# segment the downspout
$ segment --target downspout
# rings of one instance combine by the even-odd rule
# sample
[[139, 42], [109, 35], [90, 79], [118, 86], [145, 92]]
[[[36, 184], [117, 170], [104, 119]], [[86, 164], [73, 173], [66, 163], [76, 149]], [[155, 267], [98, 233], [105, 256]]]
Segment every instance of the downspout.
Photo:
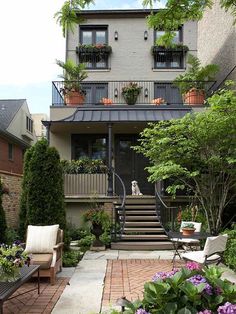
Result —
[[112, 125], [110, 122], [108, 125], [108, 186], [107, 195], [109, 196], [113, 196], [113, 184], [112, 167]]

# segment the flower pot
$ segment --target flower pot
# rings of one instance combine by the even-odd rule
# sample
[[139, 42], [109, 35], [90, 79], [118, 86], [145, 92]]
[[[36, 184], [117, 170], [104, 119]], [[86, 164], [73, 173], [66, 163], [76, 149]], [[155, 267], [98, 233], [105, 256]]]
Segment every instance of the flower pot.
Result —
[[135, 91], [125, 94], [123, 94], [123, 96], [125, 100], [128, 105], [134, 105], [136, 103], [139, 93], [139, 91], [135, 92], [137, 91]]
[[98, 238], [103, 234], [103, 228], [101, 224], [98, 224], [93, 222], [90, 231], [91, 229], [91, 233], [96, 237], [93, 243], [93, 247], [101, 247], [103, 246], [103, 242]]
[[199, 90], [195, 88], [193, 88], [187, 92], [184, 96], [184, 103], [191, 105], [203, 105], [204, 103], [205, 98], [205, 94], [204, 90]]
[[190, 235], [194, 233], [195, 232], [195, 228], [182, 228], [182, 231], [183, 235]]
[[75, 91], [72, 91], [68, 92], [65, 96], [65, 103], [70, 106], [77, 106], [83, 104], [85, 99], [85, 96], [79, 92]]

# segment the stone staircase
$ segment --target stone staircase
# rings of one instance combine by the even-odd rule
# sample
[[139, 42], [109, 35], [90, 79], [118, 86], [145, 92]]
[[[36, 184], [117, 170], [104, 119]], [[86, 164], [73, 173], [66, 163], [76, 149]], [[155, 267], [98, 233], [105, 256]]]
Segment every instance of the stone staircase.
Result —
[[[111, 243], [111, 248], [121, 250], [160, 250], [173, 249], [173, 244], [169, 241], [167, 236], [158, 219], [155, 208], [155, 197], [151, 196], [139, 196], [135, 197], [131, 196], [126, 198], [126, 216], [124, 229], [124, 233], [118, 241]], [[122, 212], [118, 210], [118, 213], [120, 221], [123, 219]], [[119, 209], [119, 203], [115, 203], [114, 206]]]

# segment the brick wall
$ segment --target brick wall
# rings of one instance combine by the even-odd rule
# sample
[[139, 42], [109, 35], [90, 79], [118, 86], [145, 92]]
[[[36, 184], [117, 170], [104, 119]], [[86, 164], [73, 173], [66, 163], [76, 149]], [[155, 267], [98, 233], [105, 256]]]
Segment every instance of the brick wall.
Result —
[[0, 176], [2, 179], [3, 184], [9, 189], [9, 195], [4, 193], [3, 198], [3, 207], [5, 211], [6, 215], [7, 225], [10, 227], [17, 228], [18, 226], [19, 219], [20, 199], [21, 190], [22, 176], [17, 174], [0, 171]]
[[8, 146], [9, 142], [5, 139], [1, 137], [0, 138], [0, 171], [4, 171], [12, 173], [21, 174], [23, 173], [23, 154], [22, 147], [18, 145], [12, 143], [13, 145], [13, 160], [9, 160], [8, 155]]

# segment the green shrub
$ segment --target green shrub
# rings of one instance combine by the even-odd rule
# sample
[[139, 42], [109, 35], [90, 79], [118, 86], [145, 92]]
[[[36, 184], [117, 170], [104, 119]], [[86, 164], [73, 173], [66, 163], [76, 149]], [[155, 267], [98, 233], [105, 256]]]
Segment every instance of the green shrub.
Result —
[[86, 235], [86, 236], [82, 238], [78, 241], [78, 245], [82, 248], [83, 251], [88, 249], [91, 245], [95, 237], [91, 234], [90, 235]]
[[228, 238], [225, 252], [224, 253], [224, 261], [226, 265], [235, 271], [236, 271], [236, 229], [232, 230], [225, 229], [222, 233], [223, 234], [227, 233], [228, 234]]
[[65, 252], [63, 252], [63, 267], [76, 267], [78, 263], [81, 259], [83, 255], [84, 254], [80, 251], [74, 250], [69, 250]]
[[101, 159], [98, 159], [94, 160], [87, 157], [80, 158], [82, 159], [69, 161], [67, 160], [62, 160], [61, 163], [63, 170], [64, 173], [71, 174], [75, 174], [86, 173], [90, 174], [95, 173], [106, 173], [107, 171], [107, 167]]
[[9, 245], [11, 245], [17, 240], [21, 240], [21, 239], [17, 231], [18, 230], [13, 229], [15, 228], [10, 228], [10, 227], [6, 229], [5, 238], [5, 243]]

